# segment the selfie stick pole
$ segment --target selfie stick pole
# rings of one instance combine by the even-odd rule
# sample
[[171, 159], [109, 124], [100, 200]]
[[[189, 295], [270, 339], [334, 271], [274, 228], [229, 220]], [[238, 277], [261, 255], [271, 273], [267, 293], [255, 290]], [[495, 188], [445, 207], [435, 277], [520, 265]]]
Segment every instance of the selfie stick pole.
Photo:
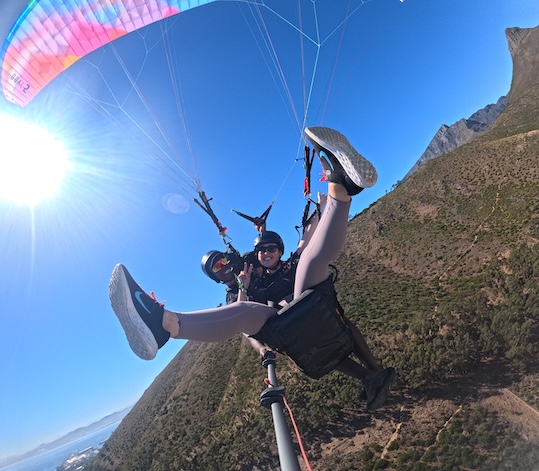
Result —
[[260, 398], [260, 404], [266, 408], [271, 409], [272, 413], [277, 442], [278, 451], [281, 471], [300, 471], [299, 465], [283, 409], [284, 403], [284, 387], [278, 385], [277, 377], [275, 372], [276, 358], [274, 352], [266, 352], [264, 356], [263, 365], [267, 370], [270, 386], [261, 393]]

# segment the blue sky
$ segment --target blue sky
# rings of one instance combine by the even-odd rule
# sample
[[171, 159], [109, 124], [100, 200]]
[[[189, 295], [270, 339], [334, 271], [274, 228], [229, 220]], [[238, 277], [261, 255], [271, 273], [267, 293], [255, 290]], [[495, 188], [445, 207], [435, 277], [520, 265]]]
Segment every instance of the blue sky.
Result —
[[[106, 88], [116, 86], [115, 97], [121, 97], [129, 87], [112, 66], [110, 49], [76, 65], [46, 89], [23, 111], [2, 100], [0, 112], [38, 122], [64, 141], [74, 167], [56, 196], [31, 210], [0, 199], [0, 284], [3, 290], [0, 337], [0, 458], [23, 452], [134, 403], [179, 350], [183, 343], [171, 340], [150, 363], [133, 355], [108, 301], [108, 279], [115, 264], [122, 261], [145, 290], [152, 291], [172, 309], [183, 311], [212, 307], [223, 301], [224, 289], [204, 276], [199, 263], [205, 251], [224, 247], [214, 225], [174, 180], [182, 171], [162, 170], [163, 157], [144, 151], [139, 129], [134, 134], [113, 125], [73, 91], [79, 87], [95, 98], [108, 99]], [[505, 36], [505, 27], [533, 27], [539, 25], [539, 3], [533, 0], [373, 0], [360, 6], [347, 23], [342, 45], [339, 49], [340, 30], [323, 44], [307, 124], [337, 127], [379, 170], [379, 183], [354, 199], [351, 215], [357, 213], [381, 197], [412, 167], [442, 124], [449, 125], [509, 93], [512, 65]], [[295, 108], [302, 120], [302, 85], [311, 81], [301, 73], [301, 59], [290, 26], [263, 9], [292, 100], [287, 99], [263, 48], [249, 28], [255, 24], [236, 2], [220, 2], [183, 13], [171, 25], [175, 32], [184, 118], [189, 130], [185, 135], [160, 67], [165, 63], [151, 49], [152, 35], [124, 37], [117, 47], [132, 68], [145, 63], [140, 81], [181, 154], [189, 161], [191, 152], [197, 167], [181, 165], [189, 174], [198, 176], [217, 213], [239, 251], [249, 250], [256, 233], [249, 223], [230, 212], [231, 208], [257, 216], [275, 199], [267, 226], [282, 233], [288, 250], [294, 249], [303, 205], [303, 167], [297, 161], [301, 127], [291, 119]], [[333, 30], [349, 2], [319, 1], [321, 29]], [[162, 199], [169, 194], [180, 194], [190, 205], [181, 215], [167, 210]], [[146, 127], [152, 118], [129, 107], [129, 115]], [[305, 44], [306, 71], [315, 55]], [[304, 30], [310, 31], [314, 23], [305, 15]], [[332, 79], [332, 60], [338, 53], [339, 60]], [[313, 181], [320, 170], [315, 162]], [[294, 12], [283, 12], [293, 21]], [[314, 182], [313, 190], [324, 187]]]

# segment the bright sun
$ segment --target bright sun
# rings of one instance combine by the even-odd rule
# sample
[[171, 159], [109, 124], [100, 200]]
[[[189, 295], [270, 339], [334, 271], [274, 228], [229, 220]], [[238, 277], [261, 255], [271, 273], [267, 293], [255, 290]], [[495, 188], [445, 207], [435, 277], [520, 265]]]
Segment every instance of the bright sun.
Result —
[[5, 199], [18, 204], [34, 207], [42, 201], [54, 195], [59, 188], [63, 179], [71, 167], [67, 153], [62, 142], [58, 140], [42, 128], [8, 115], [0, 114], [0, 199]]

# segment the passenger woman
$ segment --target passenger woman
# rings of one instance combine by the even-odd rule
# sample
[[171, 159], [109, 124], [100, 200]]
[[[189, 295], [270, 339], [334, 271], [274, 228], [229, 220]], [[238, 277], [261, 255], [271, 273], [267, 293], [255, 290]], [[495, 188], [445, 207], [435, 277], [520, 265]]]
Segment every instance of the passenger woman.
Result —
[[[113, 270], [109, 290], [112, 307], [125, 331], [129, 344], [134, 352], [143, 359], [153, 359], [159, 350], [170, 338], [194, 340], [204, 342], [217, 342], [224, 341], [239, 333], [244, 333], [252, 336], [257, 334], [268, 320], [277, 314], [279, 308], [258, 302], [241, 300], [222, 307], [190, 312], [173, 311], [166, 308], [142, 290], [123, 265], [119, 264]], [[330, 264], [340, 251], [345, 241], [351, 197], [376, 184], [377, 174], [371, 163], [358, 153], [341, 133], [329, 128], [311, 127], [305, 129], [305, 133], [319, 156], [328, 184], [328, 196], [326, 206], [308, 244], [303, 249], [295, 270], [293, 285], [293, 299], [297, 298], [307, 290], [325, 282], [330, 275]], [[393, 368], [381, 369], [364, 369], [361, 377], [367, 394], [367, 409], [373, 410], [381, 406], [385, 401], [395, 374]], [[282, 255], [282, 247], [277, 243], [261, 242], [257, 244], [258, 261], [270, 271], [274, 268], [269, 266], [278, 252]], [[273, 246], [277, 246], [277, 251], [273, 252]], [[247, 293], [240, 291], [241, 297]]]

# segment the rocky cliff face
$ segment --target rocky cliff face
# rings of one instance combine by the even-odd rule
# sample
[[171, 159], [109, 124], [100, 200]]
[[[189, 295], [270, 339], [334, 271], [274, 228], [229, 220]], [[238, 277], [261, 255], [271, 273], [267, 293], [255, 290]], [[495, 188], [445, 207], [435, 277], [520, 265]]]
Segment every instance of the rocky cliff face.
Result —
[[513, 57], [514, 54], [518, 49], [523, 40], [530, 31], [530, 29], [515, 27], [513, 28], [508, 28], [506, 31], [506, 36], [508, 43], [510, 52]]
[[507, 101], [507, 97], [503, 96], [494, 104], [490, 104], [475, 113], [467, 119], [462, 119], [450, 126], [442, 125], [433, 138], [425, 151], [403, 179], [404, 181], [417, 171], [420, 167], [430, 160], [450, 152], [467, 143], [486, 132], [491, 126], [505, 108]]
[[534, 29], [508, 28], [506, 31], [506, 36], [508, 43], [514, 66], [514, 72], [512, 80], [511, 93], [515, 98], [535, 84], [539, 82], [539, 77], [532, 72], [539, 66], [539, 61], [537, 41], [538, 34]]
[[[513, 60], [514, 70], [510, 97], [501, 97], [496, 104], [490, 104], [475, 113], [469, 119], [462, 119], [450, 126], [442, 125], [423, 154], [405, 176], [402, 181], [406, 180], [428, 161], [452, 151], [480, 136], [490, 129], [507, 105], [509, 100], [514, 103], [521, 98], [522, 94], [533, 89], [535, 84], [539, 83], [539, 78], [534, 71], [539, 69], [539, 49], [537, 28], [530, 29], [514, 27], [506, 29], [506, 36], [511, 56]], [[521, 114], [526, 113], [527, 106], [526, 102], [520, 102]], [[507, 120], [512, 113], [507, 113], [505, 117]], [[521, 115], [518, 119], [525, 121]], [[534, 98], [528, 97], [527, 101]]]
[[536, 130], [536, 125], [539, 114], [537, 103], [539, 99], [539, 27], [530, 29], [512, 28], [506, 29], [506, 36], [509, 42], [511, 55], [513, 62], [513, 73], [510, 93], [507, 106], [504, 112], [493, 125], [489, 133], [490, 137], [500, 138], [507, 137], [517, 130], [521, 133]]

